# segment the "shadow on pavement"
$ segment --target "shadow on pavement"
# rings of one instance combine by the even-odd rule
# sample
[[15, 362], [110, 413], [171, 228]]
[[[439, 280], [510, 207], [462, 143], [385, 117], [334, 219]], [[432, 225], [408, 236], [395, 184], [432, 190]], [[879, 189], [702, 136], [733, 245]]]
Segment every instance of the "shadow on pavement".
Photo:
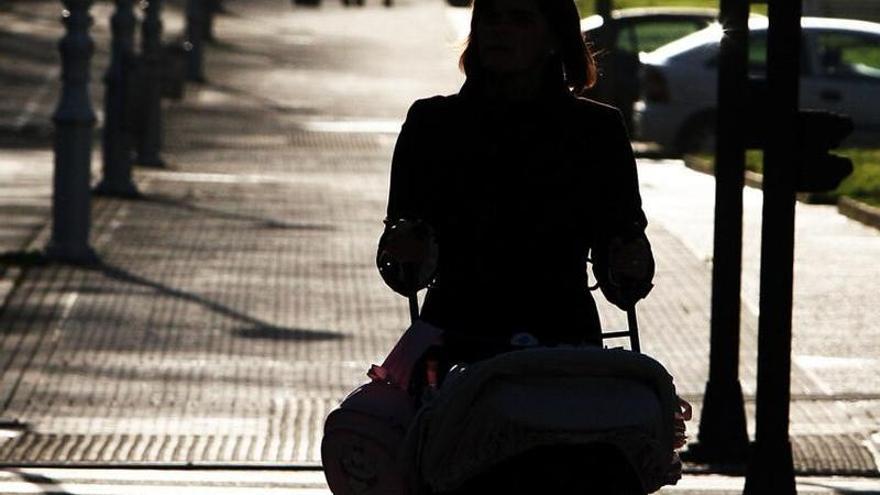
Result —
[[234, 335], [245, 338], [254, 339], [261, 339], [279, 341], [292, 341], [305, 342], [329, 340], [340, 340], [347, 337], [343, 334], [325, 331], [297, 329], [293, 329], [269, 326], [246, 328], [234, 330]]
[[[50, 148], [53, 144], [52, 137], [53, 127], [39, 123], [32, 123], [20, 128], [12, 128], [5, 126], [0, 126], [0, 150], [6, 149], [25, 150], [42, 150]], [[2, 75], [0, 75], [0, 81], [2, 81]], [[4, 117], [0, 114], [0, 118]]]
[[[238, 88], [232, 85], [212, 81], [205, 85], [206, 87], [237, 97], [250, 100], [256, 102], [262, 107], [283, 113], [289, 115], [318, 116], [322, 113], [315, 107], [309, 106], [294, 106], [283, 103], [264, 96], [255, 91], [250, 91]], [[211, 111], [209, 109], [201, 108], [199, 112]]]
[[5, 471], [13, 474], [25, 482], [35, 485], [41, 491], [33, 493], [41, 493], [44, 495], [73, 495], [73, 494], [64, 490], [57, 480], [43, 475], [27, 473], [17, 469], [3, 469]]
[[851, 489], [847, 488], [843, 488], [836, 486], [832, 486], [820, 483], [798, 480], [798, 485], [802, 486], [820, 488], [829, 490], [833, 493], [838, 494], [853, 494], [857, 493], [863, 495], [880, 495], [880, 490], [867, 490], [856, 488]]
[[286, 328], [277, 326], [201, 296], [180, 290], [140, 276], [100, 261], [94, 268], [109, 278], [126, 283], [150, 288], [165, 296], [176, 298], [196, 304], [213, 312], [239, 321], [247, 325], [244, 330], [235, 331], [236, 335], [243, 337], [282, 340], [283, 335], [285, 340], [314, 341], [344, 339], [346, 335], [332, 332]]
[[[0, 33], [0, 41], [5, 57], [10, 57], [6, 60], [17, 59], [24, 59], [34, 62], [49, 65], [55, 65], [60, 61], [56, 45], [58, 40], [44, 36], [39, 36], [18, 32], [10, 32], [3, 29]], [[13, 15], [25, 21], [43, 18], [36, 16], [27, 16], [20, 12]], [[23, 77], [20, 67], [14, 73], [19, 77]], [[45, 80], [44, 76], [34, 76], [40, 81]]]
[[145, 201], [156, 204], [180, 209], [188, 212], [205, 214], [219, 219], [230, 220], [244, 221], [256, 223], [260, 228], [330, 232], [335, 231], [335, 227], [329, 225], [296, 223], [243, 213], [202, 206], [197, 205], [187, 201], [166, 196], [158, 195], [150, 195], [143, 198]]

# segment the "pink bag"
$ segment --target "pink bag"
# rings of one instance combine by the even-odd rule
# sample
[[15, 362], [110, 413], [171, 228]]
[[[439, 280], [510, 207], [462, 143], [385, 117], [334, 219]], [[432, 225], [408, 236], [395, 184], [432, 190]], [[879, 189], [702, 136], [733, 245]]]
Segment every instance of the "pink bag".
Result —
[[367, 495], [401, 495], [407, 493], [407, 485], [402, 466], [398, 462], [398, 451], [415, 411], [412, 398], [403, 390], [387, 383], [373, 382], [364, 385], [350, 394], [340, 406], [329, 415], [325, 423], [324, 437], [322, 443], [322, 462], [329, 489], [336, 495], [362, 494]]
[[398, 459], [399, 450], [415, 413], [415, 400], [407, 393], [410, 377], [416, 364], [429, 348], [440, 343], [443, 331], [426, 323], [418, 321], [404, 333], [381, 367], [373, 365], [368, 374], [373, 381], [354, 390], [326, 419], [322, 444], [322, 462], [329, 489], [336, 495], [401, 495], [409, 493], [404, 465]]

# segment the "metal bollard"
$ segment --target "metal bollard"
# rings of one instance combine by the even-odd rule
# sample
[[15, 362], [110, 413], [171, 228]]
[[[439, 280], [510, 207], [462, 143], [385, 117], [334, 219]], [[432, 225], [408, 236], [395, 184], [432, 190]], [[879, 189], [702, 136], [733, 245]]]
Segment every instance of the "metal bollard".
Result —
[[128, 124], [127, 112], [134, 110], [127, 107], [129, 86], [129, 79], [132, 75], [134, 56], [133, 52], [135, 20], [132, 4], [134, 0], [115, 0], [116, 10], [111, 19], [112, 33], [112, 44], [110, 65], [104, 77], [105, 89], [105, 119], [102, 133], [103, 167], [103, 178], [93, 192], [102, 195], [131, 198], [141, 196], [132, 179], [131, 133]]
[[185, 92], [185, 86], [189, 53], [186, 49], [183, 43], [177, 42], [163, 45], [163, 58], [162, 89], [161, 93], [163, 98], [178, 100], [183, 99]]
[[150, 0], [146, 2], [145, 14], [142, 23], [142, 32], [141, 37], [142, 51], [141, 55], [140, 108], [142, 115], [141, 127], [138, 138], [137, 155], [136, 161], [139, 165], [154, 167], [162, 167], [166, 165], [160, 156], [162, 140], [162, 118], [161, 95], [162, 63], [162, 50], [161, 41], [162, 29], [161, 14], [162, 0]]
[[189, 54], [188, 60], [187, 77], [188, 80], [198, 82], [204, 82], [205, 78], [203, 70], [203, 55], [204, 35], [206, 22], [207, 10], [205, 0], [188, 0], [186, 7], [186, 41]]
[[53, 220], [51, 238], [46, 248], [47, 257], [59, 261], [77, 263], [94, 263], [98, 259], [89, 243], [90, 217], [90, 170], [92, 146], [92, 132], [96, 121], [88, 91], [90, 62], [95, 47], [88, 31], [93, 20], [88, 12], [94, 0], [61, 0], [65, 7], [62, 18], [67, 31], [59, 44], [62, 66], [62, 90], [60, 99], [53, 116], [55, 127], [53, 200], [52, 206]]
[[214, 32], [214, 22], [216, 14], [223, 10], [220, 0], [205, 0], [205, 20], [202, 32], [202, 39], [212, 44], [216, 39]]

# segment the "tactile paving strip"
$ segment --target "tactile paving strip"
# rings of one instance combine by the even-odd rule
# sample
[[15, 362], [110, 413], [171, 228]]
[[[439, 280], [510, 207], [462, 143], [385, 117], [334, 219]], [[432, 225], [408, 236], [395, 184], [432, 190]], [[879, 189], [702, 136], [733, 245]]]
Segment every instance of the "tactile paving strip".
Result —
[[117, 423], [105, 420], [110, 429], [125, 429], [127, 433], [101, 433], [96, 418], [59, 420], [56, 424], [64, 433], [26, 432], [14, 439], [0, 444], [0, 459], [7, 463], [46, 464], [213, 464], [315, 464], [320, 460], [320, 440], [318, 436], [325, 417], [337, 403], [336, 399], [316, 399], [286, 400], [252, 417], [216, 418], [211, 417], [130, 419]]
[[[880, 400], [862, 401], [862, 407], [852, 407], [852, 403], [845, 403], [827, 398], [821, 400], [801, 398], [793, 400], [791, 407], [791, 441], [794, 466], [797, 474], [807, 476], [834, 475], [876, 477], [880, 476], [880, 469], [877, 446], [871, 438], [871, 433], [876, 430], [876, 423], [870, 419], [868, 411], [880, 409]], [[701, 401], [689, 397], [694, 408], [694, 420], [688, 424], [689, 434], [695, 437], [701, 411]], [[754, 396], [746, 398], [746, 410], [750, 431], [753, 435], [755, 408]], [[698, 473], [706, 472], [706, 466], [686, 465], [687, 470]]]

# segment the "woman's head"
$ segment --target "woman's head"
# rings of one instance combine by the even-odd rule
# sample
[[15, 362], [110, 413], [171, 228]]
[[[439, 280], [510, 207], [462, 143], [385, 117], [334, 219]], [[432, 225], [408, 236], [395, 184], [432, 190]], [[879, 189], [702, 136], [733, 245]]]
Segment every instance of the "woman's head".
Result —
[[462, 68], [469, 79], [480, 79], [487, 73], [503, 77], [540, 68], [557, 77], [577, 94], [594, 85], [596, 77], [595, 63], [584, 42], [580, 27], [579, 15], [573, 0], [474, 0], [470, 36], [460, 62]]

